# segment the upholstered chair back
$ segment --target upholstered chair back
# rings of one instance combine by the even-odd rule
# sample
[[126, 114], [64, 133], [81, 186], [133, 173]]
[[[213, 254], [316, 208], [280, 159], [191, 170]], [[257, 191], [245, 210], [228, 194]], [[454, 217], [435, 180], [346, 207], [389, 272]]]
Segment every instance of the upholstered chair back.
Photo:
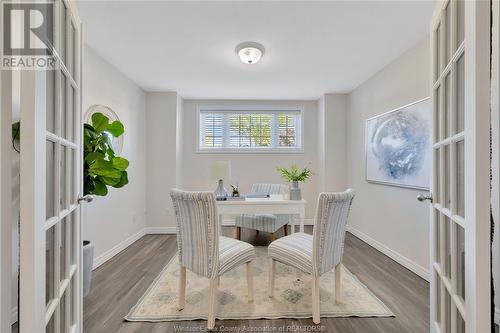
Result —
[[320, 275], [329, 271], [341, 262], [343, 254], [346, 226], [350, 209], [355, 193], [351, 188], [344, 192], [334, 193], [320, 193], [318, 200], [313, 236], [313, 273]]
[[252, 193], [257, 193], [276, 194], [285, 194], [287, 190], [287, 186], [283, 184], [253, 184], [251, 190]]
[[214, 192], [198, 192], [182, 191], [175, 188], [170, 192], [175, 212], [177, 224], [177, 240], [180, 264], [184, 266], [195, 273], [211, 278], [216, 276], [219, 258], [219, 228], [216, 209]]

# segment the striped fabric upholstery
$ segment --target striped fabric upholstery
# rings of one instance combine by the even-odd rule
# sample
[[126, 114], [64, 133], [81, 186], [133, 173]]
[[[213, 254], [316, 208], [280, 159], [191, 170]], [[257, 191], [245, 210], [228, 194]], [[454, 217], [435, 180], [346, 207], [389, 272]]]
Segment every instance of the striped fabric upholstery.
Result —
[[219, 243], [219, 267], [218, 274], [219, 276], [236, 267], [252, 260], [255, 258], [255, 250], [253, 246], [247, 243], [231, 238], [220, 236]]
[[179, 258], [179, 263], [195, 273], [211, 278], [218, 276], [242, 263], [248, 262], [256, 256], [253, 247], [249, 244], [235, 240], [228, 240], [227, 238], [219, 236], [219, 225], [216, 212], [215, 197], [213, 192], [191, 192], [174, 189], [170, 192], [176, 216], [177, 226], [177, 239]]
[[300, 233], [296, 233], [279, 239], [270, 244], [268, 251], [269, 256], [276, 260], [300, 269], [305, 272], [315, 275], [320, 275], [333, 269], [336, 265], [340, 263], [343, 255], [344, 247], [345, 232], [349, 211], [355, 194], [353, 190], [349, 189], [347, 191], [339, 193], [320, 193], [318, 200], [313, 236]]
[[[244, 214], [235, 217], [235, 225], [238, 227], [242, 227], [271, 233], [275, 232], [283, 226], [288, 223], [290, 219], [290, 215], [286, 214], [279, 214], [275, 215], [271, 214], [258, 214], [256, 215]], [[285, 194], [287, 190], [287, 186], [283, 184], [253, 184], [251, 191], [251, 193], [276, 194]]]
[[312, 273], [313, 245], [313, 236], [305, 233], [294, 233], [290, 235], [279, 239], [271, 243], [268, 248], [268, 256], [283, 263], [297, 268], [307, 273]]

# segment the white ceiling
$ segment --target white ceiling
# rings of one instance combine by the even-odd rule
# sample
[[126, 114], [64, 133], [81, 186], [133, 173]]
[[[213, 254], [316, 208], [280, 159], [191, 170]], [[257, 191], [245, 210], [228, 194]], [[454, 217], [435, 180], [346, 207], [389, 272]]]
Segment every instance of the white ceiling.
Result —
[[[84, 25], [86, 42], [102, 56], [147, 91], [176, 91], [185, 98], [230, 99], [315, 99], [326, 92], [349, 92], [426, 36], [435, 1], [308, 1], [296, 2], [274, 1], [201, 1], [116, 1], [80, 1], [77, 6]], [[242, 41], [254, 41], [265, 45], [266, 51], [260, 63], [253, 65], [242, 64], [235, 52], [235, 46]]]

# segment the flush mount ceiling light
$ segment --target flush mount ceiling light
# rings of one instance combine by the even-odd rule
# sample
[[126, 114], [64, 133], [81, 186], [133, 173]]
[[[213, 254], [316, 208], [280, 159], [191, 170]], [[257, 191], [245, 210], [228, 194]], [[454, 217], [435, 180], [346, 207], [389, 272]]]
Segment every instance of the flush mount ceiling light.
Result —
[[265, 49], [261, 44], [254, 42], [244, 42], [236, 45], [236, 52], [241, 60], [243, 62], [247, 64], [254, 64], [258, 62], [261, 58], [264, 53]]

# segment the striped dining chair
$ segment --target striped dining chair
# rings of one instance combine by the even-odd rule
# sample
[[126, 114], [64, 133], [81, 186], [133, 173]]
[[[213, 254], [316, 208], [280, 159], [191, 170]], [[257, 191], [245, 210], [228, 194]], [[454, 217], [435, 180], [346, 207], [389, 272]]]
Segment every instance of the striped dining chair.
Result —
[[177, 239], [180, 271], [178, 307], [181, 311], [185, 304], [186, 278], [186, 269], [210, 279], [207, 329], [212, 330], [215, 324], [216, 300], [216, 294], [220, 276], [238, 266], [246, 264], [246, 273], [248, 288], [248, 302], [253, 301], [253, 280], [252, 261], [255, 257], [255, 251], [252, 245], [235, 239], [219, 236], [219, 226], [216, 209], [214, 192], [191, 192], [172, 189], [170, 193], [175, 211], [177, 226]]
[[[284, 234], [287, 235], [287, 225], [292, 217], [288, 214], [244, 214], [236, 216], [235, 221], [237, 239], [241, 239], [241, 228], [246, 228], [256, 230], [258, 234], [260, 231], [270, 233], [272, 242], [276, 239], [275, 234], [281, 227], [284, 227]], [[274, 194], [285, 194], [288, 188], [285, 184], [252, 184], [251, 193], [260, 194], [265, 194], [269, 195]]]
[[339, 304], [342, 298], [341, 281], [341, 264], [344, 248], [345, 232], [350, 208], [355, 194], [351, 188], [344, 192], [334, 193], [320, 193], [318, 200], [313, 235], [299, 232], [279, 239], [271, 243], [268, 248], [269, 266], [269, 282], [268, 291], [269, 297], [273, 297], [275, 265], [276, 261], [292, 266], [304, 272], [313, 276], [312, 297], [313, 301], [312, 308], [314, 324], [320, 324], [320, 301], [319, 290], [320, 276], [335, 268], [335, 299]]

